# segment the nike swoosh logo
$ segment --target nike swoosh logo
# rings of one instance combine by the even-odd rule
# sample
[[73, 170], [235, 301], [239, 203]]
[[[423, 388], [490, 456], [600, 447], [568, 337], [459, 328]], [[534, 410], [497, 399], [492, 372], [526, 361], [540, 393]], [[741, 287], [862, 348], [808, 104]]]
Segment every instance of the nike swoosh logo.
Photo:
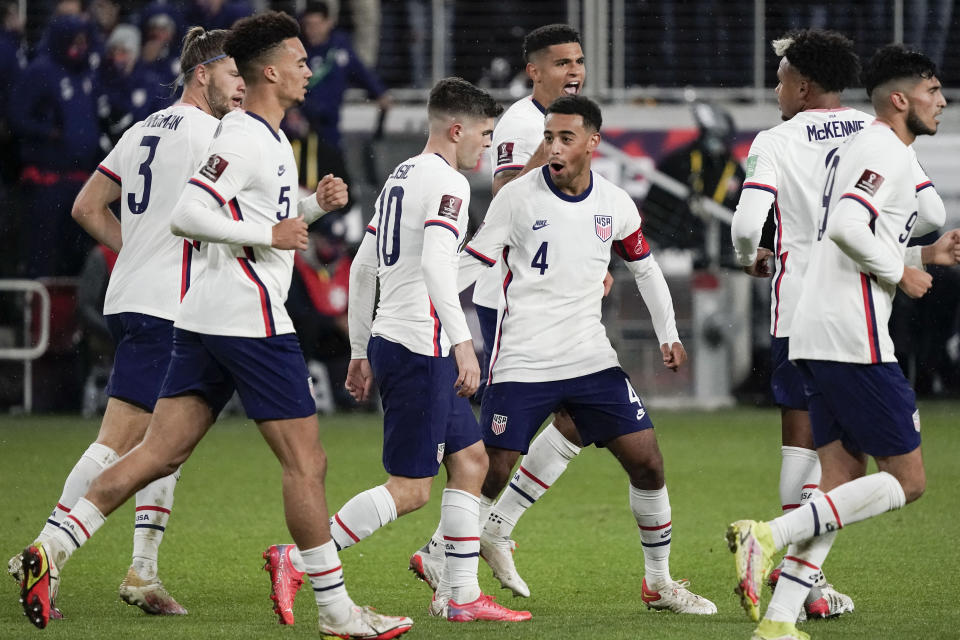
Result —
[[545, 221], [537, 221], [532, 227], [533, 230], [538, 230], [548, 226], [549, 223]]
[[282, 176], [285, 172], [285, 166], [283, 166], [281, 165], [278, 169], [278, 176]]

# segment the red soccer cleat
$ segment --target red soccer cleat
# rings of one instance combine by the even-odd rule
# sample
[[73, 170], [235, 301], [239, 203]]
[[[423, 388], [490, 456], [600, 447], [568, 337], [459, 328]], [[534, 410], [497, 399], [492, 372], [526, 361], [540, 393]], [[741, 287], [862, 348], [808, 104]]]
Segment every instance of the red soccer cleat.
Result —
[[270, 575], [271, 581], [271, 593], [270, 598], [274, 603], [273, 610], [279, 617], [279, 624], [290, 625], [294, 624], [294, 616], [292, 608], [296, 594], [303, 582], [304, 573], [294, 568], [289, 555], [294, 546], [289, 544], [272, 545], [261, 555], [266, 561], [264, 568]]
[[514, 611], [495, 602], [493, 596], [481, 594], [475, 601], [461, 605], [450, 599], [447, 605], [447, 620], [455, 622], [467, 622], [479, 620], [502, 621], [516, 622], [530, 620], [532, 616], [529, 611]]
[[46, 550], [40, 542], [27, 547], [22, 554], [22, 578], [20, 584], [20, 601], [26, 615], [33, 625], [41, 629], [46, 627], [51, 617], [52, 602], [51, 593], [51, 579], [55, 579], [56, 571], [49, 561]]

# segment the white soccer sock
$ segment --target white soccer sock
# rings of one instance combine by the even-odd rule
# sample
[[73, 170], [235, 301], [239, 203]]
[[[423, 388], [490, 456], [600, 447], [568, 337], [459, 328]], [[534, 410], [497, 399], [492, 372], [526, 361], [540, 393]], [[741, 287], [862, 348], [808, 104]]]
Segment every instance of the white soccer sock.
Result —
[[174, 500], [174, 490], [180, 475], [180, 468], [172, 474], [154, 481], [136, 493], [136, 503], [132, 566], [141, 579], [152, 580], [157, 577], [158, 552], [172, 508]]
[[397, 519], [396, 504], [391, 494], [383, 484], [355, 495], [331, 518], [330, 531], [338, 549], [344, 549], [367, 537], [379, 528]]
[[780, 498], [783, 511], [788, 512], [802, 505], [801, 493], [810, 488], [814, 488], [819, 485], [821, 471], [818, 457], [816, 451], [800, 447], [782, 446], [781, 451], [782, 458], [779, 485]]
[[769, 605], [764, 617], [774, 621], [795, 622], [810, 590], [822, 575], [821, 568], [834, 542], [838, 531], [834, 530], [799, 543], [791, 544], [783, 561], [781, 573]]
[[630, 485], [629, 496], [630, 506], [638, 525], [644, 557], [645, 578], [649, 589], [658, 591], [671, 581], [669, 566], [672, 526], [671, 509], [667, 490], [665, 486], [660, 489], [651, 491], [638, 489]]
[[[495, 498], [489, 498], [481, 494], [480, 499], [479, 515], [478, 519], [481, 530], [482, 530], [489, 517], [490, 512], [494, 506]], [[438, 525], [437, 531], [434, 538], [442, 540], [442, 534]]]
[[342, 567], [337, 554], [335, 543], [331, 541], [315, 548], [300, 551], [300, 555], [304, 568], [312, 587], [322, 617], [332, 623], [339, 623], [345, 620], [350, 616], [353, 602], [346, 591], [343, 574]]
[[507, 488], [491, 511], [484, 525], [484, 532], [495, 537], [509, 537], [519, 519], [528, 507], [541, 497], [563, 473], [570, 461], [580, 452], [581, 448], [568, 441], [551, 422], [533, 441], [526, 455], [521, 459], [520, 464]]
[[442, 583], [449, 586], [451, 599], [458, 603], [463, 604], [475, 601], [481, 594], [477, 576], [479, 556], [479, 499], [468, 492], [452, 489], [443, 489], [441, 506], [441, 527], [444, 536], [445, 562]]
[[896, 478], [889, 473], [881, 471], [843, 484], [824, 494], [813, 499], [806, 505], [770, 521], [774, 542], [778, 549], [792, 543], [801, 542], [815, 536], [820, 536], [848, 525], [904, 506], [906, 501], [903, 490]]
[[81, 497], [77, 501], [70, 514], [66, 516], [59, 526], [57, 531], [46, 543], [49, 547], [55, 565], [61, 570], [74, 551], [84, 544], [105, 522], [105, 517], [94, 504]]
[[61, 496], [52, 511], [37, 539], [42, 542], [48, 542], [53, 534], [59, 529], [59, 524], [71, 511], [78, 499], [85, 495], [92, 481], [101, 473], [103, 469], [117, 461], [119, 457], [117, 453], [109, 447], [95, 442], [90, 445], [78, 460], [65, 481]]

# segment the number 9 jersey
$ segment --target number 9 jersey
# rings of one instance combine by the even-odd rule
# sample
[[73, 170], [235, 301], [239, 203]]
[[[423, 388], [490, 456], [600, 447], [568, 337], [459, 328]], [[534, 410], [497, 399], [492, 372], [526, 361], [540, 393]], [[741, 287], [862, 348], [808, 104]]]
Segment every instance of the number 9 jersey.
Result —
[[171, 213], [188, 179], [205, 160], [209, 146], [220, 121], [193, 105], [177, 104], [152, 114], [126, 131], [113, 149], [97, 168], [100, 173], [120, 185], [122, 248], [109, 281], [104, 306], [104, 314], [134, 312], [169, 320], [175, 319], [180, 300], [198, 271], [197, 251], [190, 242], [173, 235], [170, 230]]

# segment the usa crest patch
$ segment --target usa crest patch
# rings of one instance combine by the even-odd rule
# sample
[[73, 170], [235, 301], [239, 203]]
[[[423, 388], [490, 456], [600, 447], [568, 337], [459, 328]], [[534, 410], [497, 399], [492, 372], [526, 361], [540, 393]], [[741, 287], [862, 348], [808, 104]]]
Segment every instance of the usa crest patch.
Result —
[[595, 215], [595, 228], [596, 234], [604, 243], [612, 237], [612, 216], [606, 215]]
[[495, 435], [500, 435], [504, 433], [507, 425], [507, 416], [502, 415], [498, 414], [494, 414], [493, 416], [491, 428]]
[[439, 443], [437, 449], [437, 463], [441, 463], [443, 459], [445, 448], [445, 443]]

